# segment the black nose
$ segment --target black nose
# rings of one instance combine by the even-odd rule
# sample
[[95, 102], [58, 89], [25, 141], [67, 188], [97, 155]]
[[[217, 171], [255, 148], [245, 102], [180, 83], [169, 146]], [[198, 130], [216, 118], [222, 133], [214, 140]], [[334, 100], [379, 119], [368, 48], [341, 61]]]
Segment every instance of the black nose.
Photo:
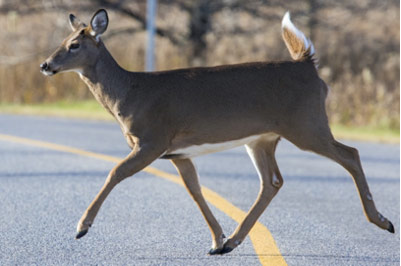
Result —
[[48, 66], [47, 62], [45, 62], [40, 65], [40, 69], [43, 71], [44, 70], [45, 71], [49, 69], [49, 64]]

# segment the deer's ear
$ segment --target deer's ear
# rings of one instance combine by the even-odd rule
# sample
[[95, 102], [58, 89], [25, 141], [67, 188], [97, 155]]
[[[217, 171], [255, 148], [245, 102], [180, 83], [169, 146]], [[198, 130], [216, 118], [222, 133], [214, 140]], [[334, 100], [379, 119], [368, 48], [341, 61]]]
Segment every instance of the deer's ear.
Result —
[[90, 34], [94, 37], [95, 37], [98, 42], [99, 40], [100, 35], [104, 33], [106, 30], [108, 26], [108, 16], [106, 10], [102, 9], [101, 9], [97, 11], [92, 18], [90, 24], [91, 29], [90, 30]]
[[69, 17], [69, 21], [70, 27], [71, 27], [73, 31], [75, 31], [82, 27], [86, 27], [87, 26], [83, 23], [77, 18], [72, 14], [70, 14]]

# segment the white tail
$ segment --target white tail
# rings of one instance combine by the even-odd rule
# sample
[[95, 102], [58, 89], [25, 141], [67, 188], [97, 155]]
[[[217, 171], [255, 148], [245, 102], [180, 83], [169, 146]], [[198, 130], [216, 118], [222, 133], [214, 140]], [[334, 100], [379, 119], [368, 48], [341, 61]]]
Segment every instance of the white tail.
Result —
[[291, 22], [290, 18], [290, 14], [287, 10], [282, 20], [282, 35], [286, 45], [289, 50], [292, 57], [295, 60], [309, 59], [315, 62], [316, 60], [314, 57], [315, 53], [315, 49], [313, 44], [310, 39], [309, 39]]
[[[213, 242], [211, 254], [223, 254], [231, 251], [242, 242], [259, 217], [284, 183], [275, 158], [275, 149], [281, 136], [302, 149], [312, 151], [336, 161], [351, 173], [356, 185], [368, 220], [382, 228], [394, 233], [394, 226], [376, 210], [360, 162], [357, 150], [337, 142], [331, 134], [325, 110], [327, 86], [319, 77], [313, 62], [314, 49], [312, 43], [291, 23], [288, 12], [283, 18], [283, 37], [295, 62], [290, 61], [275, 63], [252, 63], [205, 68], [193, 68], [151, 73], [131, 72], [122, 69], [111, 56], [100, 37], [107, 28], [108, 18], [106, 10], [99, 10], [93, 17], [88, 27], [71, 14], [70, 21], [73, 32], [41, 66], [42, 72], [47, 75], [53, 75], [59, 72], [73, 70], [78, 72], [96, 98], [117, 120], [128, 143], [132, 150], [130, 154], [110, 172], [106, 182], [79, 221], [77, 238], [84, 236], [88, 231], [106, 197], [118, 183], [141, 170], [158, 158], [170, 159], [177, 169], [190, 193], [198, 205], [211, 230]], [[223, 230], [215, 218], [202, 195], [196, 170], [191, 160], [194, 156], [238, 146], [245, 144], [262, 182], [259, 195], [246, 217], [231, 236], [224, 242]]]

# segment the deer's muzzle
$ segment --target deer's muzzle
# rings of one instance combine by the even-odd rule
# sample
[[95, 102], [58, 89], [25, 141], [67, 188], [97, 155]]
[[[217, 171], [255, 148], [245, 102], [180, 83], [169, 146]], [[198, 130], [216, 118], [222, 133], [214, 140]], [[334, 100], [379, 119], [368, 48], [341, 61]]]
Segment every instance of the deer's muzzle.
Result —
[[50, 63], [49, 65], [46, 61], [44, 62], [40, 65], [40, 69], [43, 74], [49, 76], [53, 75], [57, 73], [57, 71], [53, 70], [51, 70]]

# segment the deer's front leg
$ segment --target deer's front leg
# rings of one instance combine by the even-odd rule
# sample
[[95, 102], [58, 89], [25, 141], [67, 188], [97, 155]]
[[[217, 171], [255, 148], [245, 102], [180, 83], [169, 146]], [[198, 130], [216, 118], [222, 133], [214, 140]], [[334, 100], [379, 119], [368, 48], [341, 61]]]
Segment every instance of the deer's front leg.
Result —
[[160, 146], [157, 146], [153, 144], [143, 144], [141, 145], [135, 145], [130, 154], [121, 162], [111, 170], [103, 186], [95, 198], [85, 212], [78, 223], [76, 239], [78, 239], [85, 235], [92, 224], [103, 202], [114, 187], [120, 182], [126, 178], [140, 171], [160, 156], [163, 151]]
[[198, 180], [198, 176], [194, 166], [190, 159], [176, 159], [172, 161], [177, 169], [188, 191], [200, 209], [207, 223], [212, 234], [212, 247], [208, 254], [212, 255], [220, 253], [223, 248], [223, 242], [225, 237], [221, 227], [212, 213], [207, 204], [202, 194], [200, 185]]
[[224, 247], [219, 254], [222, 254], [230, 252], [242, 242], [263, 212], [277, 193], [283, 184], [283, 180], [277, 165], [275, 158], [275, 149], [279, 139], [278, 137], [276, 138], [256, 140], [246, 146], [248, 153], [252, 160], [256, 168], [260, 178], [261, 184], [259, 195], [243, 221], [238, 226], [235, 231], [227, 240], [224, 244]]

